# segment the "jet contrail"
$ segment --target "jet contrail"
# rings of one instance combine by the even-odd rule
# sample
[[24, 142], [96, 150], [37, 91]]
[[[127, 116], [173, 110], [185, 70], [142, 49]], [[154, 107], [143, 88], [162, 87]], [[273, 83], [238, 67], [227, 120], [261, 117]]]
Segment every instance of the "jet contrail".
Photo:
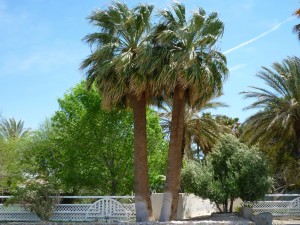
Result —
[[256, 37], [253, 38], [247, 41], [232, 48], [224, 52], [223, 53], [223, 54], [227, 54], [238, 49], [255, 41], [263, 37], [276, 30], [283, 24], [295, 18], [296, 17], [290, 17], [285, 20], [279, 23], [273, 27], [269, 30], [265, 32], [264, 32]]

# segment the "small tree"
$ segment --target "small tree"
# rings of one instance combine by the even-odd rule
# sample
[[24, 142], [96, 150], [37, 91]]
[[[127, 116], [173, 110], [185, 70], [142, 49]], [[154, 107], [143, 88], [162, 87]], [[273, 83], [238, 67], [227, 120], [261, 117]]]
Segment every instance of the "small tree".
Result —
[[256, 147], [250, 148], [240, 142], [237, 138], [232, 135], [224, 135], [218, 144], [216, 144], [211, 153], [206, 157], [205, 161], [199, 162], [188, 162], [183, 171], [182, 180], [185, 191], [192, 193], [203, 198], [208, 198], [215, 203], [220, 211], [225, 212], [232, 212], [233, 208], [233, 201], [239, 197], [244, 201], [254, 201], [263, 197], [271, 188], [272, 180], [269, 176], [268, 164]]

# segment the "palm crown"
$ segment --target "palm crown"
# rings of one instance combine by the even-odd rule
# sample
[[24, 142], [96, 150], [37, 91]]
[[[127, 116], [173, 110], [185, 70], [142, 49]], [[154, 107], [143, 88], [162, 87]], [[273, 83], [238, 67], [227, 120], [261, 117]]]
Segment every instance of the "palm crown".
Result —
[[252, 87], [255, 91], [242, 92], [246, 98], [253, 98], [257, 100], [246, 108], [249, 109], [260, 109], [257, 113], [250, 117], [245, 122], [245, 131], [244, 136], [249, 137], [251, 143], [259, 142], [264, 143], [277, 142], [280, 144], [288, 143], [294, 140], [298, 143], [298, 152], [300, 149], [300, 88], [300, 59], [297, 57], [289, 57], [281, 63], [274, 63], [271, 70], [265, 67], [256, 75], [263, 80], [264, 80], [270, 89], [256, 87]]
[[21, 121], [17, 121], [13, 118], [9, 118], [7, 121], [7, 119], [3, 119], [0, 124], [0, 138], [3, 138], [7, 140], [12, 139], [18, 139], [23, 137], [27, 135], [30, 131], [30, 129], [24, 127], [24, 121], [20, 120]]
[[153, 9], [152, 5], [140, 5], [130, 10], [126, 4], [116, 2], [105, 11], [100, 10], [93, 13], [89, 18], [90, 22], [100, 28], [100, 31], [86, 36], [84, 40], [91, 45], [96, 45], [96, 50], [82, 62], [81, 68], [86, 70], [87, 79], [89, 84], [95, 83], [98, 88], [103, 94], [103, 105], [109, 107], [125, 100], [129, 101], [131, 95], [140, 96], [147, 88], [147, 78], [142, 74], [137, 72], [138, 66], [135, 61], [139, 46], [145, 41], [146, 33], [150, 26], [150, 16]]
[[[208, 93], [216, 92], [220, 92], [222, 87], [222, 81], [227, 73], [226, 58], [219, 52], [212, 48], [216, 43], [218, 39], [223, 33], [224, 27], [223, 23], [219, 20], [216, 13], [212, 13], [207, 16], [205, 11], [201, 8], [193, 13], [191, 20], [186, 19], [185, 9], [184, 5], [178, 3], [174, 3], [173, 8], [174, 14], [167, 10], [160, 11], [161, 23], [157, 26], [153, 35], [153, 39], [156, 46], [160, 46], [160, 54], [163, 60], [167, 61], [163, 70], [163, 75], [158, 77], [159, 84], [163, 85], [166, 92], [171, 93], [175, 88], [178, 85], [187, 92], [187, 101], [191, 104]], [[207, 92], [203, 90], [208, 90]]]
[[[293, 28], [293, 32], [297, 33], [299, 41], [300, 39], [300, 24], [296, 24]], [[299, 18], [300, 16], [300, 9], [297, 9], [294, 14], [296, 16]]]

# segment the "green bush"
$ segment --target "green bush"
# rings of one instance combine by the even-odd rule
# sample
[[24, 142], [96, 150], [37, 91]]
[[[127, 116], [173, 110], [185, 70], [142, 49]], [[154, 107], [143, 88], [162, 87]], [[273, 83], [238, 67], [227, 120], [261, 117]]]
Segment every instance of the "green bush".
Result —
[[244, 201], [255, 201], [263, 197], [270, 189], [273, 181], [269, 175], [269, 169], [267, 162], [257, 148], [254, 147], [250, 148], [243, 144], [235, 137], [231, 135], [224, 135], [207, 156], [206, 159], [200, 162], [188, 162], [183, 170], [182, 177], [182, 184], [186, 192], [194, 193], [194, 194], [203, 198], [207, 198], [216, 204], [220, 211], [227, 212], [233, 212], [233, 201], [239, 197]]
[[6, 205], [10, 204], [14, 204], [16, 203], [20, 204], [28, 210], [37, 214], [38, 217], [43, 221], [48, 221], [52, 215], [54, 209], [55, 203], [57, 203], [58, 199], [51, 198], [50, 196], [54, 195], [55, 191], [55, 189], [52, 185], [48, 184], [44, 184], [38, 183], [34, 182], [36, 183], [30, 183], [22, 187], [17, 188], [12, 194], [12, 197], [10, 198], [6, 201]]

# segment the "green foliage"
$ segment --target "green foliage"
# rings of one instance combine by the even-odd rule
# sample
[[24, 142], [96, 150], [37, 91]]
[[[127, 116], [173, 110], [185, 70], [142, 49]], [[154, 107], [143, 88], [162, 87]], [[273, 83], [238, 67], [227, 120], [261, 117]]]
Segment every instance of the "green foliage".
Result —
[[[25, 164], [24, 171], [59, 186], [64, 193], [73, 194], [87, 194], [116, 195], [131, 194], [133, 190], [133, 119], [131, 111], [112, 109], [109, 113], [101, 108], [101, 99], [98, 94], [94, 89], [87, 91], [84, 82], [69, 91], [62, 99], [59, 99], [60, 110], [55, 112], [54, 116], [37, 131], [25, 148], [23, 159]], [[166, 157], [166, 142], [164, 141], [158, 117], [153, 111], [148, 110], [147, 121], [148, 154], [150, 175], [155, 176], [160, 174], [164, 174]]]
[[149, 180], [150, 186], [150, 188], [151, 192], [156, 193], [163, 193], [164, 189], [164, 186], [166, 178], [164, 175], [157, 175], [153, 176], [154, 175], [150, 176], [150, 182]]
[[20, 165], [20, 158], [22, 146], [27, 142], [27, 139], [22, 138], [20, 139], [10, 139], [9, 141], [5, 139], [0, 139], [0, 156], [1, 154], [0, 161], [0, 184], [1, 192], [4, 193], [9, 193], [10, 189], [14, 187], [16, 185], [17, 181], [21, 179], [22, 175], [21, 176]]
[[[283, 149], [282, 151], [272, 151], [267, 153], [269, 153], [268, 157], [272, 160], [271, 169], [272, 167], [272, 172], [274, 175], [274, 190], [275, 192], [284, 193], [286, 190], [291, 191], [291, 190], [300, 188], [300, 159], [296, 159], [290, 154], [288, 150]], [[273, 153], [272, 155], [270, 154]]]
[[294, 162], [298, 161], [300, 157], [300, 106], [299, 102], [300, 84], [300, 58], [294, 56], [285, 58], [282, 62], [276, 62], [271, 65], [271, 68], [262, 67], [262, 70], [256, 75], [267, 84], [263, 87], [252, 87], [250, 91], [242, 92], [246, 98], [252, 99], [255, 101], [246, 108], [249, 109], [258, 109], [258, 111], [247, 119], [243, 125], [243, 133], [241, 138], [249, 144], [258, 144], [260, 148], [264, 151], [272, 163], [272, 168], [276, 182], [274, 191], [285, 191], [285, 189], [299, 188], [299, 180], [297, 174], [299, 165], [295, 166]]
[[188, 104], [192, 106], [198, 101], [209, 98], [215, 94], [217, 95], [221, 93], [223, 80], [227, 77], [228, 69], [226, 65], [226, 57], [220, 52], [216, 50], [215, 45], [224, 32], [224, 24], [218, 19], [218, 14], [214, 12], [208, 14], [204, 9], [200, 8], [194, 11], [190, 18], [187, 16], [185, 4], [175, 2], [170, 9], [159, 10], [160, 22], [153, 30], [152, 35], [155, 46], [152, 50], [145, 51], [142, 59], [147, 66], [147, 70], [160, 72], [158, 79], [158, 85], [163, 85], [165, 94], [172, 93], [175, 89], [177, 85], [185, 91], [185, 99]]
[[39, 218], [43, 221], [48, 221], [52, 215], [54, 208], [57, 199], [49, 197], [57, 192], [53, 186], [49, 184], [44, 184], [36, 182], [30, 182], [23, 187], [19, 187], [12, 193], [12, 197], [6, 201], [6, 205], [11, 204], [16, 204], [14, 203], [22, 204], [22, 206], [31, 211], [36, 213]]
[[[227, 106], [221, 102], [212, 101], [218, 96], [211, 96], [207, 98], [203, 98], [194, 104], [192, 107], [187, 105], [185, 106], [184, 115], [184, 134], [183, 147], [186, 158], [191, 159], [200, 159], [200, 152], [206, 154], [212, 147], [218, 139], [222, 133], [229, 133], [230, 129], [216, 119], [210, 113], [206, 113], [203, 111], [214, 109], [220, 107]], [[172, 111], [172, 103], [168, 100], [163, 102], [158, 111], [161, 118], [161, 123], [163, 130], [168, 137], [170, 134]]]
[[151, 97], [154, 93], [149, 90], [156, 87], [155, 85], [149, 85], [150, 77], [141, 72], [137, 72], [138, 69], [146, 64], [145, 61], [139, 62], [136, 59], [142, 52], [140, 48], [145, 42], [148, 35], [151, 23], [150, 20], [153, 9], [153, 5], [141, 4], [131, 9], [124, 3], [117, 2], [113, 2], [106, 10], [98, 10], [93, 12], [88, 18], [89, 22], [93, 24], [97, 28], [97, 32], [85, 36], [84, 41], [92, 47], [92, 53], [82, 62], [81, 67], [84, 71], [89, 85], [94, 84], [102, 94], [102, 105], [106, 108], [110, 108], [116, 105], [123, 105], [126, 98], [126, 105], [136, 97], [140, 97], [145, 93]]
[[[243, 144], [235, 137], [231, 135], [225, 135], [221, 137], [220, 142], [215, 145], [211, 153], [206, 157], [205, 161], [197, 162], [189, 162], [183, 170], [182, 181], [185, 191], [193, 193], [204, 198], [208, 198], [219, 206], [221, 203], [223, 206], [223, 211], [227, 212], [230, 203], [235, 199], [239, 197], [245, 201], [254, 201], [261, 198], [270, 190], [272, 182], [271, 178], [269, 176], [268, 166], [266, 161], [258, 150], [254, 147], [250, 148]], [[231, 205], [229, 211], [233, 210]]]

